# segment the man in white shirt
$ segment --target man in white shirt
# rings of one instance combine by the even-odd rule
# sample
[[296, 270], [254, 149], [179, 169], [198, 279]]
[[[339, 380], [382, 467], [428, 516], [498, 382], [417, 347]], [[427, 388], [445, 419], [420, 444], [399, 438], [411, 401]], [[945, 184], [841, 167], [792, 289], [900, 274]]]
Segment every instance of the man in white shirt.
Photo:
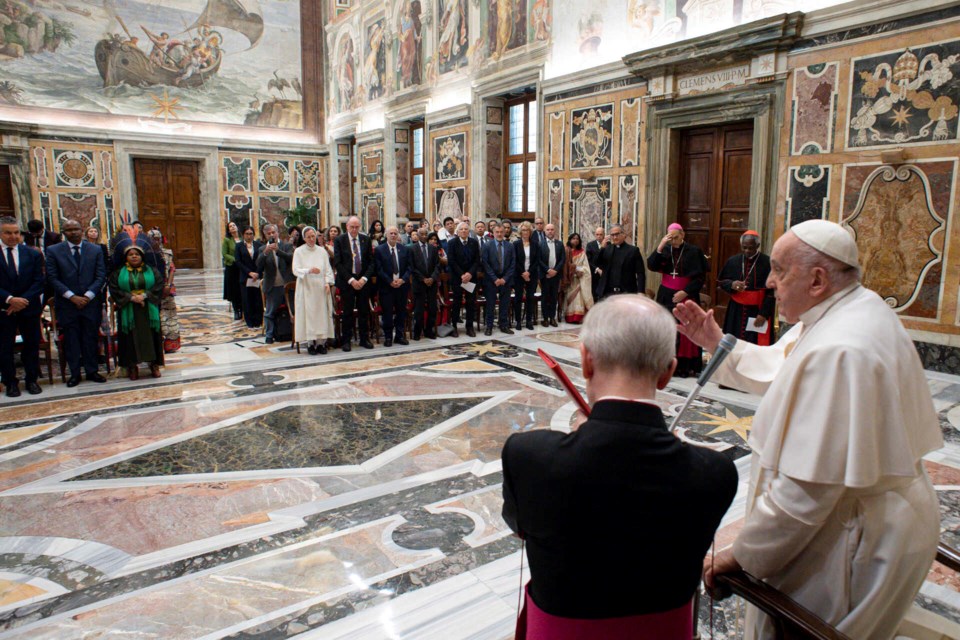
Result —
[[[762, 395], [749, 441], [753, 455], [746, 521], [732, 548], [720, 552], [704, 572], [708, 586], [716, 575], [741, 568], [777, 588], [852, 638], [889, 639], [893, 636], [921, 586], [936, 553], [939, 531], [938, 501], [920, 458], [944, 445], [923, 368], [911, 340], [895, 314], [877, 294], [861, 286], [856, 243], [842, 226], [816, 219], [796, 225], [773, 245], [768, 286], [774, 289], [781, 316], [796, 325], [775, 344], [766, 348], [740, 341], [715, 376], [721, 384]], [[674, 312], [681, 332], [712, 352], [723, 334], [713, 317], [693, 301], [678, 304]], [[772, 638], [770, 621], [753, 607], [748, 609], [747, 638]]]

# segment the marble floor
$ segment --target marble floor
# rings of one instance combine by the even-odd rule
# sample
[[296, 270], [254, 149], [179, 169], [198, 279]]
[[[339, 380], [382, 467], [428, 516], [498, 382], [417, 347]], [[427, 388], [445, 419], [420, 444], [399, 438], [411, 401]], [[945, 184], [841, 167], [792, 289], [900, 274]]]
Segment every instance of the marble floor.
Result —
[[[233, 321], [220, 295], [220, 275], [214, 271], [177, 274], [184, 348], [169, 359], [162, 378], [47, 387], [43, 395], [0, 402], [0, 638], [288, 638], [511, 638], [523, 565], [519, 544], [500, 517], [502, 479], [499, 456], [504, 439], [513, 432], [542, 428], [570, 430], [576, 411], [535, 353], [541, 347], [563, 363], [577, 385], [578, 332], [572, 325], [483, 339], [451, 338], [319, 356], [299, 355], [286, 344], [266, 345], [259, 333]], [[742, 522], [749, 460], [745, 443], [758, 398], [710, 386], [681, 427], [680, 437], [724, 452], [738, 464], [742, 487], [717, 536], [717, 548], [729, 546]], [[941, 497], [944, 539], [960, 547], [960, 377], [929, 375], [948, 444], [926, 462]], [[920, 605], [960, 623], [960, 576], [935, 566], [917, 599]], [[704, 598], [700, 612], [702, 637], [739, 638], [737, 602], [711, 603]], [[675, 415], [692, 384], [678, 379], [657, 397], [666, 416]]]

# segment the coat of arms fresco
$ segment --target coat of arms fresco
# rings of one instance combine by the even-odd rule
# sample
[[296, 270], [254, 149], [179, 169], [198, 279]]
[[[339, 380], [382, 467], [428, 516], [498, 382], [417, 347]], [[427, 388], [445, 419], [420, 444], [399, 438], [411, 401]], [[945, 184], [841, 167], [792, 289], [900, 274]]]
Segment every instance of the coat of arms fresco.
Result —
[[606, 104], [580, 109], [573, 109], [572, 114], [571, 151], [571, 168], [578, 169], [612, 166], [612, 138], [613, 104]]

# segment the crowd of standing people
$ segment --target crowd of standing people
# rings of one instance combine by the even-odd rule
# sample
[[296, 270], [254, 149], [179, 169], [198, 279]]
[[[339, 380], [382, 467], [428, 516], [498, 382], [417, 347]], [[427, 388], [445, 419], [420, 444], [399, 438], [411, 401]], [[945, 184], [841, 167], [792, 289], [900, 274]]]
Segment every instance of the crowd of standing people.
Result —
[[[14, 358], [18, 335], [26, 390], [33, 395], [43, 392], [39, 384], [39, 353], [45, 309], [51, 308], [49, 324], [53, 327], [61, 359], [69, 370], [68, 388], [77, 386], [84, 379], [102, 384], [107, 379], [99, 372], [101, 359], [111, 358], [111, 347], [101, 348], [101, 344], [115, 342], [118, 362], [132, 380], [139, 378], [139, 365], [146, 362], [153, 377], [160, 377], [165, 354], [181, 347], [175, 297], [173, 253], [165, 245], [159, 228], [147, 232], [136, 222], [124, 226], [107, 244], [102, 243], [98, 227], [83, 228], [77, 220], [64, 220], [58, 233], [46, 229], [41, 220], [31, 220], [25, 233], [14, 218], [0, 218], [0, 240], [3, 250], [3, 267], [0, 274], [0, 379], [9, 398], [21, 395]], [[116, 329], [104, 321], [112, 313], [116, 319]]]

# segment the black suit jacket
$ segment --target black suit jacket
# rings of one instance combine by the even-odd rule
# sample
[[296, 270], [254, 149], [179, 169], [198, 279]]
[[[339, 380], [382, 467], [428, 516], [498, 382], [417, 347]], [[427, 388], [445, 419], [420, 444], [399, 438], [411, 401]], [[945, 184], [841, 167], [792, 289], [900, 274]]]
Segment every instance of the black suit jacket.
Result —
[[43, 242], [41, 243], [36, 240], [28, 231], [23, 233], [24, 243], [28, 246], [38, 248], [44, 251], [48, 248], [63, 241], [61, 234], [49, 230], [45, 230], [43, 236]]
[[463, 273], [470, 273], [472, 282], [476, 283], [478, 271], [480, 267], [480, 246], [477, 238], [469, 237], [465, 247], [459, 237], [448, 241], [447, 257], [452, 282], [460, 282]]
[[514, 281], [515, 263], [515, 257], [512, 245], [508, 241], [503, 240], [503, 262], [502, 269], [499, 268], [498, 245], [495, 239], [484, 244], [481, 251], [481, 260], [483, 268], [485, 280], [492, 282], [502, 277], [508, 286], [512, 286]]
[[[392, 261], [389, 244], [387, 242], [383, 242], [374, 249], [374, 253], [376, 272], [378, 283], [380, 288], [390, 288], [390, 284], [393, 280], [394, 268]], [[410, 247], [404, 245], [398, 242], [396, 247], [399, 270], [399, 277], [406, 282], [409, 282], [411, 272]]]
[[598, 266], [598, 260], [602, 249], [599, 242], [596, 240], [592, 240], [586, 244], [585, 250], [588, 262], [591, 270], [591, 274], [595, 277], [595, 271]]
[[106, 270], [102, 250], [96, 245], [84, 240], [80, 245], [81, 262], [79, 270], [73, 257], [73, 250], [68, 242], [61, 242], [50, 247], [46, 252], [46, 266], [48, 283], [53, 287], [54, 291], [57, 316], [62, 321], [67, 321], [79, 315], [94, 319], [100, 315], [100, 304], [89, 304], [81, 310], [63, 296], [70, 291], [75, 295], [84, 296], [89, 292], [99, 296], [106, 282]]
[[[349, 280], [354, 277], [353, 268], [353, 256], [349, 233], [342, 233], [336, 239], [334, 245], [335, 250], [334, 265], [336, 273], [336, 284], [339, 289], [344, 290], [349, 286]], [[361, 268], [357, 279], [363, 278], [372, 279], [375, 274], [372, 245], [369, 236], [360, 233], [358, 237], [361, 261]]]
[[262, 279], [262, 287], [265, 293], [273, 289], [278, 265], [284, 284], [294, 281], [295, 277], [292, 272], [293, 246], [288, 243], [278, 242], [276, 253], [277, 261], [275, 262], [272, 257], [261, 248], [255, 262]]
[[5, 312], [8, 306], [6, 301], [7, 297], [26, 298], [30, 304], [18, 315], [29, 316], [35, 316], [40, 314], [42, 308], [41, 303], [41, 295], [44, 290], [44, 262], [43, 257], [38, 251], [20, 243], [13, 251], [18, 254], [19, 263], [16, 279], [10, 278], [6, 266], [7, 253], [6, 246], [0, 243], [0, 312], [6, 317]]
[[559, 278], [561, 277], [566, 254], [564, 245], [560, 240], [556, 239], [552, 240], [546, 239], [540, 244], [540, 278], [547, 278], [549, 255], [549, 244], [553, 242], [555, 251], [555, 264], [554, 269], [557, 273], [554, 277]]
[[261, 255], [262, 243], [256, 240], [253, 243], [253, 255], [250, 254], [244, 241], [236, 243], [235, 259], [235, 263], [238, 267], [239, 276], [241, 287], [245, 286], [250, 272], [259, 273], [257, 266], [257, 258]]
[[419, 291], [425, 288], [424, 279], [429, 278], [433, 279], [433, 286], [436, 286], [440, 271], [439, 249], [428, 242], [424, 245], [427, 251], [427, 256], [425, 261], [419, 242], [408, 247], [411, 255], [412, 271], [412, 282], [414, 292]]
[[590, 419], [571, 434], [545, 429], [511, 435], [503, 446], [503, 518], [526, 542], [531, 575], [530, 593], [535, 603], [550, 615], [579, 618], [605, 618], [667, 611], [689, 602], [700, 582], [702, 563], [719, 524], [737, 492], [738, 475], [734, 465], [724, 454], [684, 443], [668, 432], [661, 410], [653, 404], [604, 399], [593, 406]]
[[[623, 292], [632, 293], [644, 293], [646, 289], [646, 269], [639, 249], [635, 246], [623, 243], [621, 251], [626, 251], [627, 254], [621, 267], [620, 284]], [[614, 244], [610, 243], [600, 253], [597, 266], [603, 270], [598, 287], [598, 293], [602, 295], [605, 290], [611, 271], [610, 267], [616, 248]]]
[[[536, 282], [543, 276], [545, 272], [541, 271], [541, 256], [542, 246], [532, 238], [529, 244], [531, 254], [530, 277], [532, 281]], [[517, 239], [513, 243], [515, 258], [515, 285], [524, 282], [521, 275], [525, 269], [525, 257], [523, 243], [522, 239]]]

